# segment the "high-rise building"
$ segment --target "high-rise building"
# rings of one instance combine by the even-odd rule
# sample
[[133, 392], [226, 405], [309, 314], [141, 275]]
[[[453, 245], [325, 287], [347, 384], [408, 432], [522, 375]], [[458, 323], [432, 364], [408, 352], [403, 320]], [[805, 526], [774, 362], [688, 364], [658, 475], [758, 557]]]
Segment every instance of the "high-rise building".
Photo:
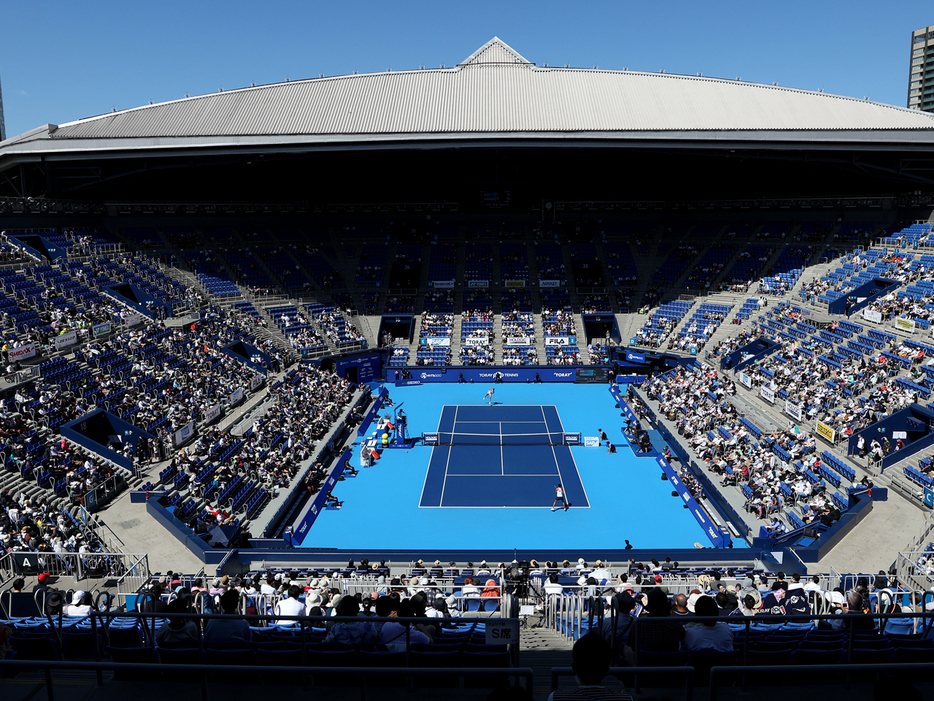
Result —
[[4, 116], [2, 94], [2, 84], [0, 84], [0, 142], [7, 138], [6, 137], [5, 125]]
[[908, 94], [908, 108], [934, 112], [934, 25], [925, 28], [917, 29], [912, 33], [909, 87]]

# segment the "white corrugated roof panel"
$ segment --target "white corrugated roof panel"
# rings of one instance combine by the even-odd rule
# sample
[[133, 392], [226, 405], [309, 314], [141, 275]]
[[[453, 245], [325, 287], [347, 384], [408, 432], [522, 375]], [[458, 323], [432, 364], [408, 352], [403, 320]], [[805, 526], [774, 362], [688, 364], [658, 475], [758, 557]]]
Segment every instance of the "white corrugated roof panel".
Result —
[[422, 134], [679, 131], [857, 130], [934, 129], [934, 115], [851, 98], [785, 88], [718, 79], [621, 71], [535, 67], [502, 42], [494, 38], [457, 67], [324, 78], [236, 90], [137, 108], [62, 125], [51, 135], [53, 139], [172, 137]]

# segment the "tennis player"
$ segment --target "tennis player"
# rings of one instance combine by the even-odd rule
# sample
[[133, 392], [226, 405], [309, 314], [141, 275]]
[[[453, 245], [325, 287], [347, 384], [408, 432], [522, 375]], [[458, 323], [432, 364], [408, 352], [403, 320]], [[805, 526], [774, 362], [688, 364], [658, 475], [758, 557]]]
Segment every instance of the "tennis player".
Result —
[[556, 496], [551, 509], [553, 513], [556, 509], [556, 506], [560, 503], [563, 507], [566, 512], [569, 507], [564, 492], [563, 488], [560, 484], [555, 486], [555, 492]]
[[491, 387], [486, 393], [484, 397], [484, 401], [488, 401], [490, 406], [492, 406], [495, 389]]

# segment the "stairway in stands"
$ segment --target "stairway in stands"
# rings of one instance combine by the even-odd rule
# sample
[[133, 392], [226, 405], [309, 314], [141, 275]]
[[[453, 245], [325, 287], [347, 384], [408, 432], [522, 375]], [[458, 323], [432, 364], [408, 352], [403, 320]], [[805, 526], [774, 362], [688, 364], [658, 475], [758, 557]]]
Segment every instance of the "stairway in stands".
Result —
[[[530, 628], [520, 629], [520, 643], [519, 666], [531, 668], [534, 673], [533, 689], [537, 698], [545, 699], [550, 692], [551, 678], [551, 669], [557, 667], [569, 667], [571, 663], [571, 653], [572, 643], [565, 637], [548, 628], [537, 628], [537, 617], [527, 618]], [[566, 688], [573, 688], [573, 680], [564, 679], [562, 684]]]

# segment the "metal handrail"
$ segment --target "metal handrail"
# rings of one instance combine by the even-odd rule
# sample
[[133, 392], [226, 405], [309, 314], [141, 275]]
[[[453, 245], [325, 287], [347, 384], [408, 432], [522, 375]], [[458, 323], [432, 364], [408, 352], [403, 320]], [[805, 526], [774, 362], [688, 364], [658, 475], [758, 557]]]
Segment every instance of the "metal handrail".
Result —
[[[819, 665], [758, 665], [730, 667], [718, 666], [710, 669], [709, 701], [716, 701], [720, 678], [751, 674], [767, 674], [776, 679], [788, 678], [787, 674], [795, 672], [824, 673], [838, 673], [843, 672], [849, 677], [853, 669], [846, 670], [835, 664], [821, 664]], [[926, 663], [875, 663], [871, 664], [859, 663], [858, 672], [905, 672], [909, 671], [930, 673], [931, 664]], [[729, 686], [734, 685], [730, 681]]]
[[[689, 666], [676, 667], [672, 666], [664, 667], [610, 667], [607, 675], [614, 675], [618, 677], [622, 675], [643, 675], [647, 676], [664, 675], [682, 676], [685, 678], [684, 695], [685, 701], [691, 701], [693, 694], [695, 670]], [[553, 667], [551, 671], [551, 692], [558, 690], [558, 679], [562, 676], [571, 676], [575, 674], [572, 667]]]
[[[205, 664], [122, 663], [106, 661], [47, 661], [7, 659], [0, 661], [0, 670], [8, 668], [40, 670], [44, 672], [46, 690], [48, 701], [55, 701], [53, 670], [94, 671], [98, 673], [98, 686], [103, 686], [101, 671], [121, 671], [134, 672], [158, 670], [168, 672], [199, 672], [201, 677], [202, 701], [210, 701], [208, 674], [222, 671], [226, 668]], [[287, 668], [291, 673], [304, 675], [327, 674], [338, 674], [350, 679], [359, 679], [360, 701], [366, 701], [366, 678], [376, 675], [427, 677], [445, 675], [467, 676], [472, 675], [485, 675], [521, 678], [526, 689], [532, 691], [534, 674], [532, 668], [438, 667], [323, 667], [302, 666]], [[237, 671], [282, 676], [283, 670], [282, 666], [254, 665], [237, 665]]]

